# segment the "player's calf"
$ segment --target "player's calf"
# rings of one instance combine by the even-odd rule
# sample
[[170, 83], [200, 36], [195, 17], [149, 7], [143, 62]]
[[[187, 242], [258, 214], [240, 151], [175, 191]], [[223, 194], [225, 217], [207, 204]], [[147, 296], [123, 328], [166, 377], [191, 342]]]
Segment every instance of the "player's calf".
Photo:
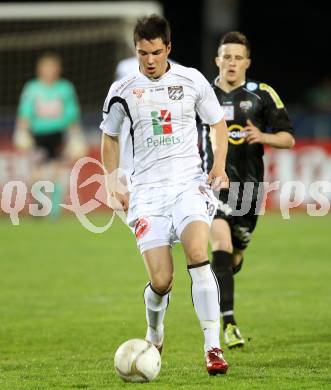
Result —
[[234, 303], [234, 281], [232, 265], [233, 257], [231, 253], [220, 250], [213, 251], [212, 269], [215, 274], [219, 284], [220, 288], [220, 307], [222, 315], [223, 320], [223, 324], [224, 330], [228, 323], [235, 324], [235, 320], [233, 315]]
[[209, 261], [208, 260], [199, 264], [192, 265], [188, 265], [188, 269], [192, 282], [192, 286], [191, 291], [193, 304], [202, 329], [204, 334], [205, 342], [204, 346], [205, 352], [213, 348], [220, 348], [219, 334], [220, 330], [219, 294], [217, 281], [210, 267]]
[[169, 304], [170, 294], [170, 289], [163, 294], [158, 293], [152, 286], [151, 283], [148, 283], [144, 291], [144, 301], [146, 306], [146, 310], [147, 330], [145, 339], [155, 345], [161, 354], [164, 338], [164, 327], [163, 322], [166, 311]]

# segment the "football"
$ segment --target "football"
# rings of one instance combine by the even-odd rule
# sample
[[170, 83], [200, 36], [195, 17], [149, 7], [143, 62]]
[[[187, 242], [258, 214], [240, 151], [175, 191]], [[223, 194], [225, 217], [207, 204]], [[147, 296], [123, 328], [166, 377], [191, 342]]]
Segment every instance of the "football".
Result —
[[115, 354], [114, 361], [115, 370], [122, 379], [127, 382], [148, 382], [154, 380], [160, 372], [161, 364], [161, 358], [158, 350], [153, 344], [145, 340], [139, 339], [130, 339], [119, 346]]

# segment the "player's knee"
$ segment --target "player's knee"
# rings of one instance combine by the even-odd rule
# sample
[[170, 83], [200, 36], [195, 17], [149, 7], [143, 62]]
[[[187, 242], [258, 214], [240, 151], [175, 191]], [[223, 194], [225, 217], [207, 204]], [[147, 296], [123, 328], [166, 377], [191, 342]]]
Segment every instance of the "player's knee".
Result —
[[219, 273], [232, 269], [233, 261], [233, 254], [229, 252], [221, 250], [217, 250], [219, 251], [213, 251], [212, 268], [216, 275]]
[[219, 241], [216, 246], [217, 250], [226, 252], [231, 253], [233, 252], [233, 246], [231, 242], [225, 242]]
[[187, 251], [187, 255], [189, 262], [189, 264], [197, 264], [202, 262], [208, 259], [208, 254], [206, 250], [202, 248], [198, 247], [192, 247]]
[[152, 287], [155, 292], [160, 294], [164, 294], [170, 290], [172, 286], [173, 278], [173, 274], [167, 276], [161, 275], [154, 276], [151, 280]]

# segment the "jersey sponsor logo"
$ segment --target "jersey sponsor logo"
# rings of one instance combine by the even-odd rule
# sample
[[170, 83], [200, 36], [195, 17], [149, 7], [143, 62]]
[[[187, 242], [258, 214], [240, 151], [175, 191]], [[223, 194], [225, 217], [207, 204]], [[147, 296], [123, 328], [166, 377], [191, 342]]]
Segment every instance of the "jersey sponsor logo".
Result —
[[253, 105], [252, 101], [248, 100], [246, 101], [241, 101], [239, 104], [239, 106], [241, 110], [246, 112], [250, 109], [251, 109]]
[[165, 109], [161, 109], [160, 111], [152, 111], [151, 113], [153, 129], [153, 134], [156, 135], [168, 134], [172, 134], [171, 113], [170, 111]]
[[242, 126], [237, 124], [232, 124], [234, 125], [229, 126], [228, 131], [229, 141], [230, 143], [235, 145], [239, 145], [245, 142], [245, 139], [247, 135], [247, 133]]
[[139, 239], [143, 237], [150, 229], [151, 224], [149, 219], [147, 218], [141, 218], [136, 221], [134, 229], [136, 238]]
[[171, 112], [165, 109], [161, 109], [158, 111], [152, 111], [151, 113], [153, 132], [153, 136], [146, 138], [146, 144], [147, 148], [154, 147], [174, 145], [178, 144], [183, 142], [183, 136], [178, 136], [172, 135], [173, 133], [172, 125], [171, 120]]
[[149, 148], [154, 146], [155, 147], [163, 146], [174, 145], [181, 143], [183, 141], [183, 137], [179, 136], [163, 136], [163, 135], [156, 138], [157, 137], [148, 137], [146, 141], [147, 147]]
[[259, 88], [260, 86], [260, 90], [268, 92], [275, 104], [278, 109], [280, 109], [284, 108], [284, 105], [279, 96], [274, 89], [270, 86], [264, 83], [260, 83]]
[[230, 121], [234, 120], [234, 105], [223, 105], [221, 106], [224, 112], [224, 119], [228, 121]]
[[175, 100], [180, 100], [184, 98], [184, 95], [183, 86], [169, 86], [168, 89], [168, 94], [170, 99]]
[[132, 89], [134, 90], [132, 91], [135, 96], [140, 99], [143, 95], [145, 93], [145, 89], [143, 88], [134, 88], [136, 89]]

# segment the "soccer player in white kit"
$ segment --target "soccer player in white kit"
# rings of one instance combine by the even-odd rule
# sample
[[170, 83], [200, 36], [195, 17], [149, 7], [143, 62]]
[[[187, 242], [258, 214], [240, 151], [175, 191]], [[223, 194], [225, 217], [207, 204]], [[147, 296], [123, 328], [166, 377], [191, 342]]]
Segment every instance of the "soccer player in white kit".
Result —
[[[129, 118], [133, 149], [133, 170], [130, 180], [130, 197], [111, 188], [113, 198], [119, 206], [113, 206], [127, 211], [127, 222], [135, 233], [138, 246], [142, 254], [150, 281], [145, 288], [144, 297], [146, 308], [147, 330], [146, 339], [162, 350], [164, 335], [163, 321], [168, 304], [173, 278], [173, 264], [171, 248], [175, 241], [181, 241], [187, 260], [187, 266], [192, 282], [192, 301], [203, 332], [206, 367], [209, 375], [226, 374], [228, 366], [223, 357], [219, 339], [220, 325], [219, 293], [217, 281], [208, 261], [208, 244], [209, 228], [217, 207], [217, 201], [211, 190], [229, 185], [225, 169], [225, 161], [227, 150], [227, 129], [222, 110], [213, 90], [202, 74], [195, 69], [168, 63], [167, 59], [171, 49], [170, 26], [166, 19], [155, 14], [138, 20], [134, 32], [134, 41], [140, 70], [112, 84], [104, 104], [103, 119], [100, 127], [103, 132], [101, 149], [103, 165], [107, 173], [113, 174], [119, 166], [119, 150], [118, 137], [120, 132], [127, 128], [122, 126], [123, 120]], [[196, 125], [196, 113], [211, 126], [214, 156], [214, 164], [208, 176], [203, 175], [198, 148], [198, 137]]]

